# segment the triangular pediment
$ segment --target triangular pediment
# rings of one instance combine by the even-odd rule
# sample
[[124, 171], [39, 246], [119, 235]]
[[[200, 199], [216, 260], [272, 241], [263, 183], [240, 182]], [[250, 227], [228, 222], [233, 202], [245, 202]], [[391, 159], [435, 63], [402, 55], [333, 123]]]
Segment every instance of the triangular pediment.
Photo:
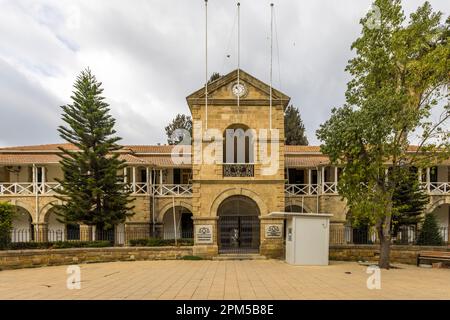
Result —
[[[247, 103], [255, 104], [267, 105], [270, 98], [270, 86], [241, 69], [239, 71], [239, 82], [245, 86], [245, 94], [239, 98], [241, 106]], [[233, 104], [238, 99], [233, 93], [232, 88], [238, 81], [238, 74], [237, 69], [208, 84], [208, 104]], [[205, 103], [205, 88], [204, 86], [193, 93], [186, 98], [190, 107], [193, 105], [201, 105]], [[281, 104], [286, 107], [290, 99], [289, 97], [276, 89], [272, 88], [272, 100], [274, 104]]]

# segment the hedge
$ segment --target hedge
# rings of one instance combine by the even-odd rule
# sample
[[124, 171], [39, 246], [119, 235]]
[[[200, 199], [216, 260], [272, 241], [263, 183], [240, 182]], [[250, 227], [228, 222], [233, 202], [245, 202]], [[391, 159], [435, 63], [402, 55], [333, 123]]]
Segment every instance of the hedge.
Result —
[[[129, 241], [131, 247], [132, 246], [174, 246], [175, 244], [175, 240], [171, 239], [162, 239], [151, 238], [147, 239], [134, 239]], [[193, 244], [193, 239], [180, 239], [178, 240], [177, 241], [177, 245], [182, 246], [192, 246]]]
[[16, 250], [37, 249], [52, 249], [75, 248], [89, 248], [108, 247], [112, 246], [111, 241], [60, 241], [56, 242], [17, 242], [11, 243], [3, 250]]

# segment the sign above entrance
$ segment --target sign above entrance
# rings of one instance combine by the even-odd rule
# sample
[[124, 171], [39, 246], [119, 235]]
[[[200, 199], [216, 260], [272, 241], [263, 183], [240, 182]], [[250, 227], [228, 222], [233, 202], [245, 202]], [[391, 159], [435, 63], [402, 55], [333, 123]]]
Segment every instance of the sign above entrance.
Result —
[[271, 224], [265, 226], [265, 238], [282, 238], [282, 232], [283, 228], [282, 224]]
[[195, 225], [195, 240], [196, 244], [212, 244], [213, 242], [213, 226], [211, 225]]

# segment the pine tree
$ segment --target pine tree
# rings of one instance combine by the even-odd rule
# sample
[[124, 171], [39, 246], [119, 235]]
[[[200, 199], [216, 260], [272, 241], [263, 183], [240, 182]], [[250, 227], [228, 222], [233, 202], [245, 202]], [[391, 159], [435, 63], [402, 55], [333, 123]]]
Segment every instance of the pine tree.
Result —
[[62, 119], [67, 125], [58, 127], [58, 132], [63, 139], [75, 146], [79, 150], [73, 150], [62, 148], [61, 163], [64, 179], [58, 180], [62, 187], [58, 192], [57, 198], [62, 201], [62, 205], [55, 205], [60, 221], [66, 224], [75, 224], [79, 223], [97, 226], [97, 230], [111, 230], [116, 224], [124, 222], [127, 216], [132, 216], [133, 207], [128, 204], [134, 200], [129, 198], [129, 192], [124, 190], [122, 177], [117, 173], [122, 172], [125, 165], [124, 161], [120, 160], [117, 151], [121, 148], [117, 143], [121, 138], [115, 136], [116, 131], [114, 130], [115, 120], [110, 114], [109, 106], [102, 95], [103, 89], [90, 70], [86, 68], [78, 77], [74, 85], [72, 103], [61, 107], [63, 110]]
[[399, 227], [409, 225], [417, 226], [423, 220], [422, 215], [429, 201], [429, 195], [421, 188], [416, 171], [412, 171], [404, 175], [403, 180], [401, 180], [395, 189], [393, 195], [393, 231], [393, 235], [397, 234]]
[[442, 245], [443, 240], [441, 236], [437, 222], [434, 214], [431, 213], [426, 215], [423, 225], [421, 229], [417, 243], [419, 245], [433, 245], [437, 246]]
[[308, 141], [305, 132], [305, 128], [298, 109], [293, 106], [294, 105], [290, 105], [286, 108], [284, 117], [285, 119], [285, 135], [286, 139], [285, 144], [288, 145], [308, 145]]
[[165, 127], [166, 134], [168, 138], [168, 145], [174, 145], [178, 144], [182, 141], [187, 144], [190, 144], [191, 139], [192, 135], [192, 117], [182, 114], [177, 114], [170, 124]]

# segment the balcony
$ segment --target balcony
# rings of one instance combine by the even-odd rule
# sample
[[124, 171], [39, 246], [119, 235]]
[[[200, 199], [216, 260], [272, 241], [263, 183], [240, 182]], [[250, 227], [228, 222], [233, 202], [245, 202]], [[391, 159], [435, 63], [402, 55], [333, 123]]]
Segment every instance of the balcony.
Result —
[[242, 163], [243, 164], [233, 163], [224, 163], [223, 166], [223, 177], [254, 177], [254, 164]]

